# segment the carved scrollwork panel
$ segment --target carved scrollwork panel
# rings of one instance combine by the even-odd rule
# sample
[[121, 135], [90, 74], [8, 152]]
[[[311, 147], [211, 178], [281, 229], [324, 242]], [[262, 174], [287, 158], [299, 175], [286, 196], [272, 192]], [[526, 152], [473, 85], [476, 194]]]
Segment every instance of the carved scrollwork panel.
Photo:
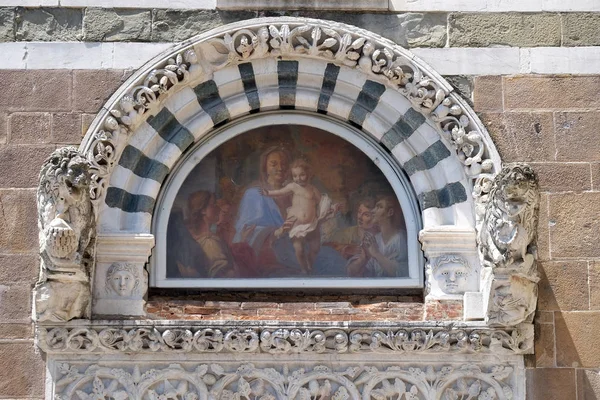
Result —
[[113, 366], [70, 364], [66, 362], [57, 362], [53, 378], [56, 399], [68, 399], [78, 397], [82, 399], [123, 399], [231, 400], [238, 399], [276, 400], [309, 400], [313, 399], [326, 400], [370, 399], [377, 400], [410, 399], [417, 400], [440, 399], [495, 399], [510, 400], [523, 389], [516, 385], [515, 366], [510, 363], [488, 364], [468, 363], [450, 364], [442, 362], [430, 364], [407, 363], [394, 365], [365, 363], [341, 365], [332, 367], [316, 363], [257, 365], [249, 363], [236, 364], [219, 362], [174, 364], [166, 365], [147, 363]]
[[402, 329], [343, 329], [317, 330], [293, 328], [260, 329], [190, 328], [139, 327], [135, 328], [102, 327], [96, 328], [38, 328], [38, 345], [48, 353], [190, 353], [227, 353], [304, 354], [385, 353], [412, 354], [526, 354], [532, 352], [533, 340], [533, 330], [531, 325], [523, 325], [509, 331], [489, 329], [406, 328]]

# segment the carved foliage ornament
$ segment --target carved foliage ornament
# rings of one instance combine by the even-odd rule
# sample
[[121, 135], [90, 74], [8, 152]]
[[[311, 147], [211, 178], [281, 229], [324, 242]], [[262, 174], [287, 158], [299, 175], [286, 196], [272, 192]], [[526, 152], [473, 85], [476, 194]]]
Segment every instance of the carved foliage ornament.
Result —
[[149, 327], [125, 329], [121, 328], [38, 328], [38, 345], [48, 353], [136, 352], [147, 353], [250, 353], [285, 354], [312, 353], [316, 354], [333, 353], [419, 353], [510, 354], [524, 354], [532, 352], [533, 340], [533, 326], [521, 326], [510, 331], [482, 329], [444, 329], [436, 328], [390, 329], [386, 330], [370, 329], [345, 330], [341, 329], [318, 330], [298, 329], [219, 329], [215, 328], [185, 329], [180, 328], [160, 329]]
[[436, 123], [440, 132], [455, 148], [468, 176], [477, 179], [477, 194], [487, 189], [493, 173], [494, 164], [486, 147], [486, 134], [462, 101], [442, 78], [426, 71], [420, 62], [410, 53], [392, 42], [366, 31], [337, 23], [305, 19], [290, 19], [262, 19], [262, 25], [251, 22], [234, 32], [225, 32], [199, 37], [194, 43], [167, 56], [153, 67], [151, 71], [138, 79], [122, 97], [107, 107], [110, 111], [99, 121], [84, 148], [85, 153], [92, 166], [91, 199], [97, 202], [102, 200], [107, 181], [125, 142], [118, 137], [131, 133], [149, 115], [157, 111], [162, 101], [179, 87], [209, 79], [215, 71], [249, 60], [272, 57], [314, 58], [351, 68], [356, 68], [394, 88], [410, 100], [414, 107]]
[[385, 367], [366, 365], [337, 368], [321, 365], [297, 367], [288, 366], [271, 368], [257, 367], [251, 363], [234, 366], [219, 363], [184, 366], [177, 364], [167, 366], [141, 369], [137, 366], [125, 368], [96, 365], [81, 367], [58, 362], [55, 399], [60, 400], [78, 397], [83, 400], [113, 399], [118, 400], [132, 399], [223, 400], [255, 399], [260, 400], [290, 399], [303, 400], [346, 400], [353, 399], [396, 400], [446, 399], [450, 400], [469, 399], [486, 400], [499, 399], [513, 399], [512, 381], [515, 369], [509, 364], [484, 367], [467, 364], [459, 365]]
[[35, 318], [40, 321], [65, 321], [75, 318], [82, 318], [86, 316], [90, 298], [89, 280], [91, 265], [92, 239], [94, 228], [92, 205], [89, 195], [89, 164], [85, 157], [73, 146], [55, 150], [42, 166], [37, 196], [38, 218], [41, 264], [39, 280], [36, 285], [34, 297], [35, 307]]

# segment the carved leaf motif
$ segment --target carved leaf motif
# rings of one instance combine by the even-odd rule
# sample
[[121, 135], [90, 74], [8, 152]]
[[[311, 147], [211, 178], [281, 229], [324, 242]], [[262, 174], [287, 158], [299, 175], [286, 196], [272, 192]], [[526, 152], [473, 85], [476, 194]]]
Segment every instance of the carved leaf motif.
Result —
[[397, 393], [400, 394], [401, 394], [405, 393], [406, 389], [406, 385], [405, 384], [401, 379], [397, 378], [396, 378], [394, 382], [394, 387]]
[[371, 391], [371, 396], [376, 400], [386, 400], [386, 396], [384, 390], [378, 389]]
[[467, 383], [465, 379], [462, 378], [457, 380], [457, 386], [461, 394], [466, 394], [468, 389], [467, 388]]
[[469, 396], [475, 398], [473, 397], [478, 396], [481, 390], [481, 384], [479, 380], [477, 380], [469, 386], [468, 393]]
[[448, 388], [445, 392], [445, 396], [446, 400], [458, 400], [458, 395], [456, 391], [452, 388]]
[[220, 400], [234, 400], [235, 398], [234, 394], [232, 391], [228, 390], [222, 390], [220, 398]]
[[495, 390], [491, 387], [485, 391], [480, 394], [477, 399], [480, 400], [493, 400], [497, 399], [497, 396]]
[[418, 389], [416, 385], [413, 385], [408, 393], [405, 394], [406, 399], [409, 400], [418, 400]]
[[513, 370], [511, 367], [503, 366], [494, 366], [492, 370], [492, 377], [493, 377], [498, 380], [503, 380], [509, 377]]
[[503, 386], [503, 391], [505, 396], [508, 400], [512, 400], [513, 398], [513, 394], [512, 389], [508, 386]]
[[95, 400], [93, 396], [89, 395], [86, 393], [80, 390], [76, 390], [76, 393], [78, 397], [82, 400]]
[[224, 375], [225, 373], [223, 367], [217, 364], [211, 364], [210, 367], [213, 372], [218, 375]]
[[250, 385], [244, 378], [240, 377], [238, 381], [238, 390], [236, 394], [236, 398], [240, 398], [243, 397], [249, 400], [250, 399], [251, 389]]
[[93, 392], [97, 395], [104, 395], [105, 389], [104, 384], [100, 378], [96, 376], [93, 381]]
[[305, 388], [301, 388], [298, 393], [296, 400], [311, 400], [311, 395], [309, 391]]
[[195, 372], [199, 377], [203, 377], [207, 373], [208, 369], [208, 366], [204, 364], [199, 366], [198, 366], [195, 371]]
[[334, 46], [337, 44], [337, 40], [333, 38], [328, 38], [323, 42], [321, 46], [324, 47], [329, 48]]
[[308, 41], [303, 37], [301, 36], [296, 37], [296, 38], [303, 46], [307, 48], [311, 46], [310, 45]]
[[342, 386], [338, 388], [332, 397], [332, 400], [347, 400], [350, 398], [349, 394], [347, 390], [344, 386]]
[[129, 398], [129, 395], [124, 391], [117, 391], [112, 394], [112, 396], [114, 400], [125, 400]]

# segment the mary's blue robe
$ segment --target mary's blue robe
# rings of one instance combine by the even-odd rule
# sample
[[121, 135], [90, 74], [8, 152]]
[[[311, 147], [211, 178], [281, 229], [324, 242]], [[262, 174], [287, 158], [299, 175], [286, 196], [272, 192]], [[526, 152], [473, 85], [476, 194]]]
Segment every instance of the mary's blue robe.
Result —
[[[271, 197], [263, 196], [257, 187], [252, 187], [246, 190], [239, 206], [235, 226], [236, 232], [233, 239], [234, 243], [242, 242], [242, 232], [245, 227], [255, 226], [253, 233], [249, 235], [246, 241], [258, 256], [266, 241], [272, 233], [284, 224], [284, 219], [276, 203]], [[321, 247], [313, 267], [313, 274], [320, 276], [347, 276], [346, 269], [346, 262], [338, 252], [329, 247]], [[283, 266], [300, 275], [301, 268], [298, 262], [289, 236], [285, 234], [280, 238], [272, 241], [272, 249], [278, 262]]]

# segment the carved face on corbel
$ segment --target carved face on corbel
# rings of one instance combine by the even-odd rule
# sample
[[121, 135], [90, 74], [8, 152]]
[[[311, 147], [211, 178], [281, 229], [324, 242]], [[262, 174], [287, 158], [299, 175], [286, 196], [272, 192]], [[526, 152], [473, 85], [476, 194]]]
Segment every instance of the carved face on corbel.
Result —
[[134, 266], [126, 263], [113, 263], [107, 272], [106, 281], [106, 288], [107, 292], [111, 291], [121, 297], [131, 297], [137, 290], [140, 279]]
[[443, 255], [436, 260], [433, 276], [442, 291], [447, 294], [461, 294], [468, 290], [468, 280], [470, 273], [469, 267], [467, 261], [463, 258], [457, 255]]

